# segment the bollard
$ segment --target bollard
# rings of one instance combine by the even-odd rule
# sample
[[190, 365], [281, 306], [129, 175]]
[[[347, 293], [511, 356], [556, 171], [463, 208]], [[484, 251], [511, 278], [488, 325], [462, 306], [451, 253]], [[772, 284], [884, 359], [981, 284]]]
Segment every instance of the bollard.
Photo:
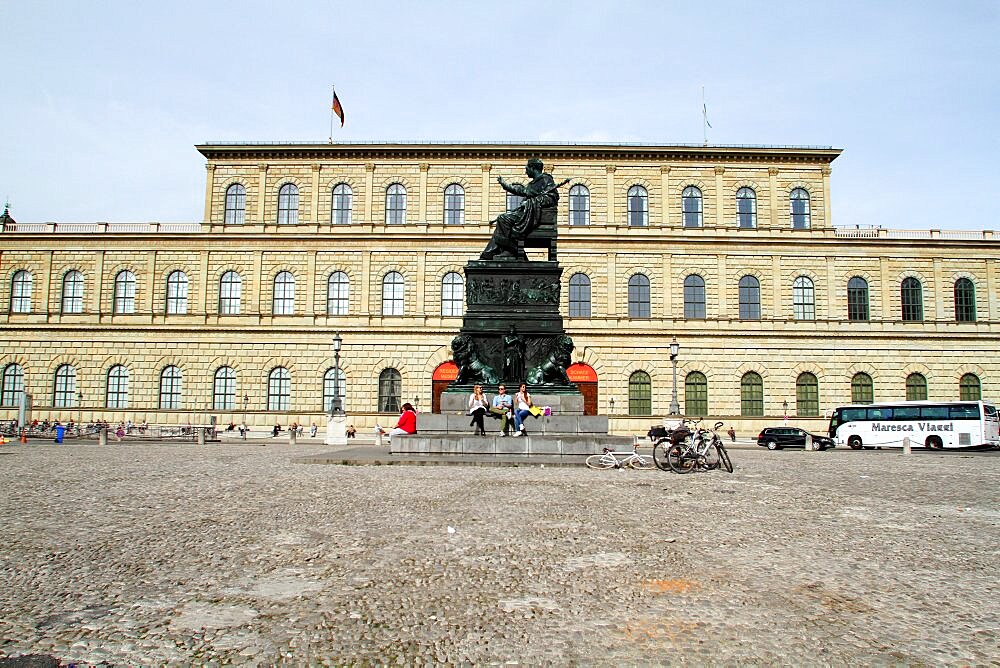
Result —
[[99, 445], [106, 446], [108, 442], [107, 439], [107, 429], [102, 427], [99, 431]]
[[804, 449], [807, 451], [814, 451], [815, 449], [813, 441], [811, 434], [806, 434], [805, 440], [805, 444]]
[[290, 427], [289, 432], [289, 442], [290, 446], [297, 446], [297, 431], [295, 427]]
[[205, 434], [206, 430], [205, 428], [197, 428], [197, 444], [203, 446], [206, 444], [206, 438]]
[[903, 442], [903, 453], [907, 455], [912, 454], [911, 443], [909, 437], [904, 437]]
[[377, 431], [379, 432], [376, 432], [375, 443], [376, 446], [381, 447], [383, 446], [383, 434], [381, 431]]

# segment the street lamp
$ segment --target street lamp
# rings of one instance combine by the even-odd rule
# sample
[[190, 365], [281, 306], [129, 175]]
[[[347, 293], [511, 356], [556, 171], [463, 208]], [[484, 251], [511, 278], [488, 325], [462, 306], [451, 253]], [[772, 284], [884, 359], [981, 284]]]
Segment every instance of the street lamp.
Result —
[[613, 414], [614, 412], [615, 401], [614, 397], [610, 397], [609, 400], [610, 413]]
[[670, 406], [670, 415], [679, 415], [679, 406], [677, 392], [677, 361], [680, 345], [674, 336], [670, 344], [670, 359], [672, 363], [673, 371], [673, 377], [672, 398]]
[[334, 386], [333, 399], [331, 404], [330, 417], [343, 415], [343, 410], [341, 402], [340, 385], [340, 353], [342, 345], [342, 338], [338, 331], [334, 336], [332, 341], [335, 355]]
[[783, 418], [786, 423], [788, 419], [788, 401], [786, 400], [784, 401], [783, 402]]
[[243, 423], [246, 424], [247, 415], [247, 411], [249, 399], [248, 395], [244, 393], [243, 400], [243, 409], [244, 407], [243, 416]]
[[417, 407], [419, 400], [419, 396], [417, 395], [415, 395], [413, 399], [413, 404], [415, 411]]
[[78, 409], [79, 414], [78, 421], [78, 429], [82, 424], [82, 402], [83, 398], [82, 391], [78, 391], [77, 395]]

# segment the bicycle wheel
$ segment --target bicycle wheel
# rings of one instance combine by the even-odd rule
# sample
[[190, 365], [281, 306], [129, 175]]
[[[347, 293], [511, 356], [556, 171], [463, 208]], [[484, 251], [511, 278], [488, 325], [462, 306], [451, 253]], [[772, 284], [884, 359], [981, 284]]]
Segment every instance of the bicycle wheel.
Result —
[[661, 440], [656, 443], [653, 448], [652, 456], [656, 467], [663, 471], [671, 471], [670, 467], [667, 461], [667, 451], [670, 445], [669, 441], [665, 440]]
[[601, 470], [613, 468], [617, 465], [617, 461], [613, 456], [606, 453], [601, 454], [595, 454], [587, 457], [586, 464], [588, 468]]
[[670, 468], [674, 473], [683, 474], [691, 472], [694, 468], [696, 463], [696, 458], [689, 455], [685, 450], [683, 444], [677, 444], [671, 446], [667, 451], [667, 461]]
[[702, 461], [702, 468], [706, 470], [714, 470], [720, 467], [721, 463], [719, 453], [716, 447], [709, 446], [704, 455]]
[[641, 470], [650, 470], [656, 468], [656, 464], [651, 457], [640, 455], [637, 454], [629, 459], [629, 466], [634, 469]]
[[727, 472], [732, 473], [733, 471], [733, 466], [727, 450], [722, 444], [716, 444], [716, 448], [720, 464]]

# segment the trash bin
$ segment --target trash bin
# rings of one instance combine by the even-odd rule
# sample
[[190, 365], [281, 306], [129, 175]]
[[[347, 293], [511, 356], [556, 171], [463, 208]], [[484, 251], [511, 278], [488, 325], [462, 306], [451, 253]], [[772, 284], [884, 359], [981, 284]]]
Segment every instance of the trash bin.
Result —
[[65, 426], [61, 425], [56, 425], [56, 434], [55, 443], [62, 444], [65, 432]]

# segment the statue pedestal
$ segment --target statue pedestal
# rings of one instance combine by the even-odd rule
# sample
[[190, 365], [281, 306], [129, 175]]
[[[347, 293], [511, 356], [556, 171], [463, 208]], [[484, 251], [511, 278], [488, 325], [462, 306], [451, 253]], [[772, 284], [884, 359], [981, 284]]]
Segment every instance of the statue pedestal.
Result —
[[326, 436], [324, 441], [326, 445], [347, 445], [346, 427], [347, 419], [346, 415], [339, 415], [328, 418]]

